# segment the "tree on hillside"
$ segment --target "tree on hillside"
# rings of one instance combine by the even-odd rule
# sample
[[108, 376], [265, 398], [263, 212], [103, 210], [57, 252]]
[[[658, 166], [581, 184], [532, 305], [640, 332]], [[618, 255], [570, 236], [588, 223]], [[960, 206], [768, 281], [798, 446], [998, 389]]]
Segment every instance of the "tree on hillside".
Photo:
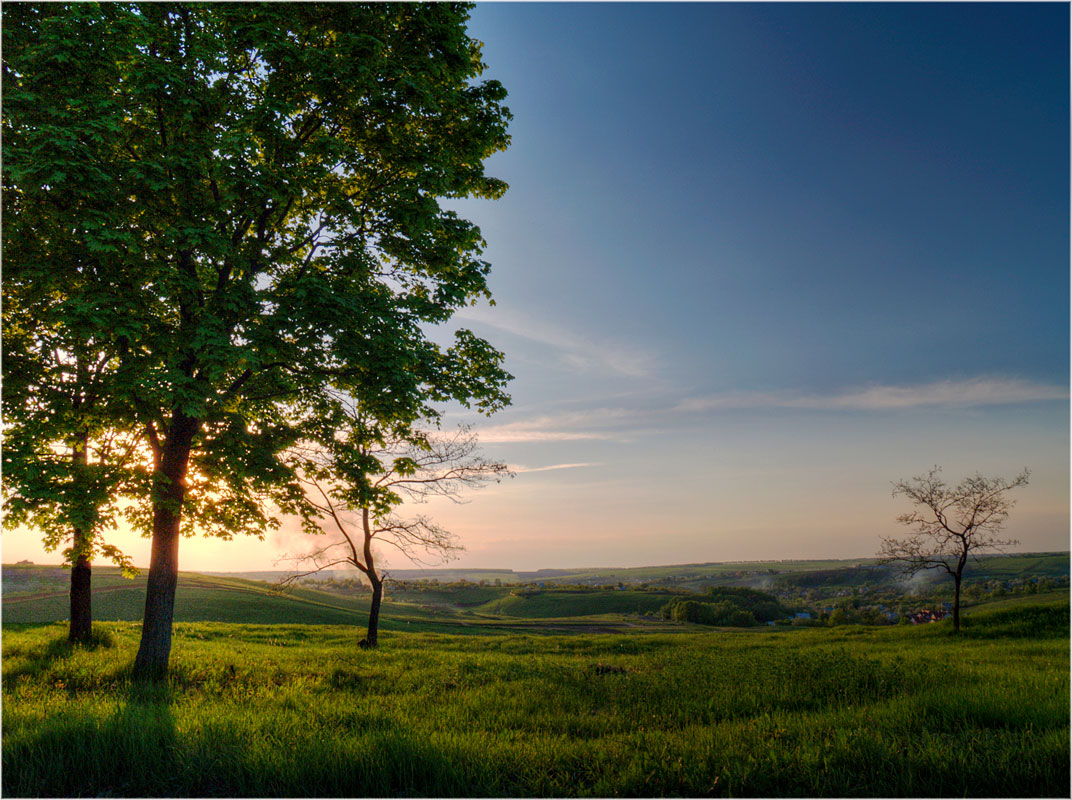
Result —
[[[281, 455], [330, 404], [328, 384], [344, 391], [383, 424], [407, 425], [436, 416], [435, 403], [453, 399], [489, 412], [508, 402], [500, 353], [464, 328], [446, 348], [430, 340], [427, 330], [488, 293], [479, 228], [439, 205], [442, 198], [501, 196], [506, 185], [484, 174], [484, 159], [507, 145], [505, 91], [496, 81], [481, 81], [480, 45], [466, 35], [467, 6], [454, 4], [76, 4], [22, 3], [4, 7], [3, 46], [5, 236], [37, 237], [36, 258], [19, 262], [20, 286], [49, 286], [53, 302], [74, 301], [113, 322], [116, 360], [109, 381], [110, 431], [139, 430], [152, 474], [129, 520], [153, 537], [144, 620], [134, 673], [160, 676], [169, 660], [181, 523], [226, 538], [239, 533], [263, 534], [281, 512], [309, 513], [300, 486]], [[64, 340], [79, 340], [78, 316], [57, 319]], [[75, 251], [92, 254], [91, 265], [68, 256]]]
[[146, 481], [147, 469], [142, 459], [136, 430], [113, 430], [102, 412], [107, 356], [68, 352], [53, 347], [47, 334], [39, 330], [27, 336], [33, 345], [25, 348], [10, 324], [12, 304], [4, 304], [4, 351], [5, 375], [29, 372], [25, 363], [17, 370], [8, 368], [21, 357], [50, 349], [59, 356], [51, 366], [61, 366], [52, 376], [57, 380], [23, 383], [4, 381], [3, 505], [7, 527], [29, 524], [43, 532], [45, 549], [53, 551], [65, 543], [64, 560], [71, 565], [69, 629], [68, 641], [87, 644], [92, 638], [92, 562], [98, 554], [109, 558], [131, 577], [134, 571], [130, 560], [117, 547], [104, 541], [104, 531], [116, 527], [119, 495]]
[[882, 563], [901, 562], [903, 574], [912, 576], [924, 570], [936, 569], [945, 571], [954, 581], [953, 632], [960, 630], [960, 598], [963, 575], [969, 556], [975, 557], [980, 551], [997, 550], [1016, 544], [1016, 540], [998, 538], [997, 534], [1003, 527], [1015, 502], [1007, 496], [1010, 491], [1027, 484], [1029, 473], [1026, 469], [1011, 481], [1000, 477], [991, 478], [976, 474], [951, 487], [942, 479], [940, 468], [936, 466], [926, 474], [894, 483], [893, 496], [905, 496], [915, 506], [915, 510], [897, 517], [899, 522], [913, 529], [913, 533], [905, 538], [884, 537], [879, 554]]
[[383, 594], [384, 573], [378, 563], [377, 545], [389, 546], [417, 565], [426, 557], [445, 562], [464, 549], [453, 535], [425, 515], [402, 517], [395, 512], [404, 500], [421, 503], [436, 495], [460, 502], [460, 493], [512, 476], [505, 464], [489, 461], [479, 454], [477, 436], [464, 426], [451, 435], [415, 430], [380, 431], [374, 422], [350, 406], [347, 426], [334, 432], [324, 444], [297, 448], [296, 468], [316, 516], [308, 518], [306, 528], [313, 533], [327, 533], [334, 541], [295, 560], [312, 564], [312, 569], [288, 577], [287, 583], [340, 564], [355, 567], [368, 579], [372, 592], [366, 637], [360, 645], [374, 648], [378, 643], [378, 623]]

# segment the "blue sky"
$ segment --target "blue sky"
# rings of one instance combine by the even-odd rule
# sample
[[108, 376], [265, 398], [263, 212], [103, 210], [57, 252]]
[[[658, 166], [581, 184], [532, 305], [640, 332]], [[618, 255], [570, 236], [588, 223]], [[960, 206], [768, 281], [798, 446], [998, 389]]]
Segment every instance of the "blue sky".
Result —
[[1065, 384], [1068, 362], [1068, 78], [1067, 9], [1060, 6], [645, 5], [488, 4], [474, 12], [472, 33], [484, 41], [491, 73], [511, 89], [514, 145], [491, 166], [513, 186], [506, 200], [475, 212], [489, 239], [498, 298], [558, 320], [575, 321], [581, 335], [627, 335], [638, 359], [659, 360], [664, 376], [713, 390], [777, 388], [825, 390], [868, 381], [911, 382], [991, 372]]
[[[890, 495], [891, 482], [941, 465], [952, 480], [977, 471], [1011, 477], [1025, 466], [1033, 471], [1007, 529], [1028, 550], [1067, 549], [1069, 540], [1069, 14], [1068, 4], [481, 4], [473, 12], [470, 33], [485, 43], [486, 75], [505, 84], [514, 116], [511, 148], [490, 160], [488, 170], [512, 186], [502, 201], [455, 204], [484, 230], [497, 306], [468, 309], [458, 319], [506, 351], [515, 405], [478, 425], [487, 454], [517, 468], [516, 479], [473, 495], [471, 503], [427, 508], [469, 547], [459, 566], [533, 568], [873, 555], [903, 509]], [[289, 529], [265, 542], [184, 542], [184, 569], [263, 568], [302, 543]], [[5, 560], [22, 556], [16, 539], [6, 537]]]
[[481, 4], [474, 12], [471, 33], [484, 42], [489, 73], [507, 85], [514, 117], [512, 147], [489, 165], [512, 186], [503, 201], [462, 205], [488, 238], [497, 307], [468, 312], [466, 322], [507, 351], [516, 406], [480, 426], [490, 454], [526, 468], [592, 464], [518, 475], [511, 487], [474, 498], [466, 517], [473, 565], [552, 566], [872, 554], [899, 511], [889, 483], [941, 463], [951, 479], [977, 471], [1011, 475], [1027, 465], [1034, 473], [1008, 529], [1030, 549], [1068, 546], [1069, 187], [1068, 8], [1062, 5]]

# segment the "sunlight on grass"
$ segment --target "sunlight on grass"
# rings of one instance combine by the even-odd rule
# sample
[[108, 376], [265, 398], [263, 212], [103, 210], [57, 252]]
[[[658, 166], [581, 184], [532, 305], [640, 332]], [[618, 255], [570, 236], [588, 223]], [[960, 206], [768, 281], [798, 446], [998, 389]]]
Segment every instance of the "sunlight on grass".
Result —
[[[247, 795], [559, 796], [564, 795], [972, 795], [1065, 796], [1069, 780], [1069, 664], [1066, 610], [1054, 603], [976, 617], [972, 636], [958, 638], [913, 628], [810, 630], [756, 635], [736, 632], [576, 636], [387, 634], [378, 652], [359, 651], [353, 627], [192, 623], [176, 625], [177, 656], [166, 684], [139, 688], [127, 678], [137, 639], [136, 624], [104, 623], [105, 642], [94, 650], [59, 646], [63, 625], [4, 631], [4, 794]], [[1031, 638], [1009, 633], [1027, 628]]]

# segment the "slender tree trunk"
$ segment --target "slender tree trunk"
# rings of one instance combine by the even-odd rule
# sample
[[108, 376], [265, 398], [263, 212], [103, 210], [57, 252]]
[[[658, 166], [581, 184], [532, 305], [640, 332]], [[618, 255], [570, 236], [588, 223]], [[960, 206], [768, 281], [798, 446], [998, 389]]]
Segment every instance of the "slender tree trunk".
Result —
[[376, 647], [378, 644], [378, 626], [379, 614], [382, 601], [383, 589], [383, 583], [374, 573], [368, 576], [372, 586], [372, 596], [369, 613], [367, 632], [365, 640], [367, 647]]
[[[70, 598], [70, 622], [68, 640], [73, 643], [86, 643], [90, 640], [92, 627], [91, 594], [91, 564], [89, 556], [87, 531], [80, 525], [75, 524], [72, 533], [72, 542], [75, 559], [71, 573]], [[76, 474], [88, 468], [88, 434], [82, 433], [72, 449], [72, 466]]]
[[364, 573], [369, 580], [372, 588], [372, 599], [370, 605], [367, 634], [362, 644], [363, 647], [376, 647], [378, 643], [378, 622], [382, 596], [383, 582], [377, 573], [372, 545], [373, 533], [371, 526], [369, 509], [365, 506], [362, 510]]
[[181, 509], [186, 489], [185, 481], [193, 439], [199, 427], [198, 421], [175, 411], [167, 439], [163, 445], [159, 466], [153, 470], [155, 482], [152, 543], [143, 626], [139, 648], [134, 665], [134, 676], [143, 679], [157, 679], [166, 674], [170, 653], [175, 594], [177, 582]]
[[954, 634], [959, 633], [960, 627], [960, 598], [962, 575], [958, 573], [954, 575], [955, 586], [953, 610]]

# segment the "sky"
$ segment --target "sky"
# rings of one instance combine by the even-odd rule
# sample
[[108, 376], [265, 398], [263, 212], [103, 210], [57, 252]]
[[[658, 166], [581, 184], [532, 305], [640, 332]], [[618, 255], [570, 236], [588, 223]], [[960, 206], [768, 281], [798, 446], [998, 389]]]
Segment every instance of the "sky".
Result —
[[[510, 464], [517, 477], [466, 496], [464, 505], [437, 501], [420, 509], [454, 532], [468, 549], [453, 566], [518, 569], [873, 556], [907, 506], [891, 496], [892, 482], [941, 467], [952, 482], [977, 472], [1011, 478], [1026, 466], [1032, 473], [1006, 528], [1023, 551], [1069, 548], [1069, 8], [1067, 4], [597, 4], [481, 3], [473, 11], [469, 33], [484, 43], [485, 76], [504, 83], [513, 117], [511, 147], [488, 161], [488, 172], [511, 184], [501, 201], [457, 201], [453, 207], [482, 227], [496, 304], [467, 308], [456, 318], [506, 353], [513, 405], [489, 419], [451, 411], [443, 425], [473, 422], [487, 456]], [[312, 545], [290, 523], [264, 540], [182, 541], [181, 569], [224, 571], [282, 569]], [[2, 560], [56, 561], [30, 531], [6, 532]], [[119, 531], [114, 541], [147, 566], [149, 542]]]

